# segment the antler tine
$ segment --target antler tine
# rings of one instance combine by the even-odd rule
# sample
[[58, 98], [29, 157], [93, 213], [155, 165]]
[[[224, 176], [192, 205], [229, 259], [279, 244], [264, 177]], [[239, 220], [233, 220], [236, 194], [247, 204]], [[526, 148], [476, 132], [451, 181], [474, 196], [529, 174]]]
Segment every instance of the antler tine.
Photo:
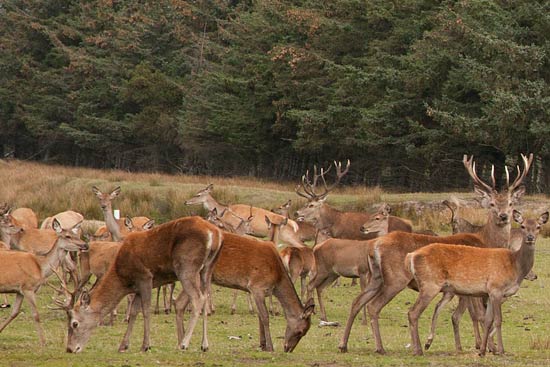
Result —
[[528, 157], [522, 153], [521, 156], [524, 164], [524, 168], [522, 172], [520, 169], [518, 164], [517, 169], [518, 173], [516, 178], [513, 183], [508, 187], [509, 191], [513, 191], [518, 187], [520, 186], [525, 177], [526, 177], [532, 163], [533, 159], [533, 153], [530, 153]]
[[474, 182], [474, 185], [479, 186], [488, 192], [492, 192], [495, 188], [490, 186], [481, 180], [478, 176], [476, 172], [476, 165], [474, 160], [473, 159], [473, 154], [469, 159], [467, 155], [463, 155], [463, 163], [467, 171]]
[[[506, 182], [506, 186], [508, 187], [510, 186], [509, 177], [509, 171], [507, 166], [505, 166]], [[518, 168], [519, 170], [519, 167]]]
[[325, 197], [331, 191], [340, 183], [342, 177], [349, 171], [350, 165], [350, 161], [348, 158], [346, 167], [343, 172], [342, 169], [342, 165], [341, 161], [339, 162], [334, 161], [334, 165], [336, 168], [336, 180], [329, 188], [327, 185], [324, 176], [322, 176], [324, 186], [325, 190], [321, 197]]
[[496, 180], [494, 174], [495, 170], [494, 167], [494, 163], [491, 168], [491, 178], [493, 189], [496, 189]]

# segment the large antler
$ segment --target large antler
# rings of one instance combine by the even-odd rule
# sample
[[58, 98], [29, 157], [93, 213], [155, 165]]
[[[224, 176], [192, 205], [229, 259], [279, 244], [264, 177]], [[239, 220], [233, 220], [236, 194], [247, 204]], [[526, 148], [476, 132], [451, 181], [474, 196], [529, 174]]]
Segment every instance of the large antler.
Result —
[[76, 272], [71, 270], [70, 272], [74, 285], [74, 289], [75, 290], [71, 291], [68, 286], [64, 274], [61, 274], [59, 270], [52, 268], [53, 272], [59, 280], [61, 286], [57, 287], [51, 283], [47, 281], [47, 285], [54, 289], [59, 295], [64, 295], [64, 299], [62, 300], [58, 297], [54, 297], [54, 302], [56, 305], [55, 309], [70, 311], [73, 307], [76, 301], [83, 292], [83, 286], [84, 285], [80, 284], [79, 277]]
[[487, 184], [480, 179], [476, 172], [475, 163], [473, 159], [473, 155], [468, 158], [468, 156], [464, 154], [463, 159], [463, 163], [466, 169], [473, 180], [474, 181], [474, 185], [480, 188], [489, 193], [496, 190], [496, 181], [494, 175], [494, 165], [492, 166], [491, 173], [492, 187]]
[[523, 173], [520, 169], [519, 165], [516, 166], [517, 170], [517, 175], [514, 181], [510, 186], [509, 181], [509, 172], [506, 166], [506, 179], [508, 187], [509, 192], [513, 192], [521, 185], [529, 170], [533, 160], [533, 153], [530, 153], [528, 157], [523, 154], [521, 154], [522, 159], [524, 164], [524, 168]]
[[[327, 169], [321, 168], [320, 174], [317, 174], [317, 165], [314, 166], [313, 177], [312, 181], [309, 180], [309, 169], [302, 177], [301, 184], [297, 186], [295, 190], [297, 194], [311, 201], [325, 198], [328, 194], [331, 191], [340, 183], [341, 179], [349, 170], [350, 164], [349, 158], [345, 168], [342, 172], [342, 163], [334, 161], [334, 165], [336, 168], [336, 181], [329, 187], [326, 182], [325, 176], [330, 170], [332, 166]], [[324, 191], [321, 193], [316, 192], [317, 185], [319, 177], [323, 182]], [[300, 192], [300, 188], [303, 188], [304, 193]]]

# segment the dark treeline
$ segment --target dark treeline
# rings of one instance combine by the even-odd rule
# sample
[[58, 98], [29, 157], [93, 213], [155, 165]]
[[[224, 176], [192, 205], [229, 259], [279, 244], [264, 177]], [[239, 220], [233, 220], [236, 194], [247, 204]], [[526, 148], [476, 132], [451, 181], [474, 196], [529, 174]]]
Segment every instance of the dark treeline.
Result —
[[544, 191], [550, 187], [550, 64], [550, 6], [548, 1], [436, 1], [422, 0], [248, 1], [10, 0], [0, 2], [0, 150], [19, 158], [93, 167], [224, 175], [242, 175], [295, 180], [314, 164], [349, 158], [353, 168], [346, 182], [410, 190], [441, 190], [467, 186], [469, 182], [461, 162], [463, 153], [474, 154], [486, 178], [490, 168], [487, 162], [494, 162], [501, 181], [503, 164], [517, 165], [520, 152], [532, 152], [537, 156], [530, 178], [531, 191]]

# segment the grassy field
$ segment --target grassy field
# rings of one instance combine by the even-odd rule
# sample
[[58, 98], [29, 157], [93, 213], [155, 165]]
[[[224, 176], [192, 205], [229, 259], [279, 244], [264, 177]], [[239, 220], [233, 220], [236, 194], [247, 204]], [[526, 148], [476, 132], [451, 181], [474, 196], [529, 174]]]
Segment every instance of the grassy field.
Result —
[[[154, 315], [152, 321], [151, 352], [139, 353], [143, 331], [140, 317], [135, 328], [129, 352], [121, 354], [116, 351], [126, 326], [119, 318], [113, 327], [98, 327], [83, 353], [76, 355], [65, 353], [67, 327], [65, 312], [47, 308], [53, 305], [51, 288], [42, 287], [38, 301], [48, 345], [40, 348], [28, 306], [24, 304], [24, 312], [0, 334], [0, 366], [229, 366], [238, 365], [261, 366], [442, 366], [550, 366], [550, 298], [546, 287], [550, 286], [550, 239], [542, 238], [538, 240], [535, 270], [540, 278], [533, 282], [525, 281], [518, 293], [504, 304], [503, 336], [506, 355], [479, 358], [473, 347], [473, 339], [469, 319], [464, 317], [462, 324], [464, 353], [455, 354], [450, 315], [456, 300], [443, 312], [434, 344], [424, 357], [413, 357], [407, 346], [410, 342], [406, 313], [417, 294], [407, 289], [389, 304], [381, 314], [381, 330], [388, 356], [375, 355], [371, 330], [357, 319], [349, 342], [349, 354], [339, 354], [337, 346], [344, 327], [318, 327], [319, 318], [314, 314], [312, 327], [293, 353], [285, 354], [282, 347], [285, 324], [284, 316], [271, 317], [271, 326], [276, 352], [262, 353], [258, 347], [258, 318], [248, 313], [244, 294], [240, 297], [236, 316], [229, 313], [231, 291], [214, 286], [217, 311], [209, 320], [210, 352], [200, 353], [200, 328], [196, 329], [189, 351], [176, 350], [175, 315]], [[0, 173], [3, 178], [0, 202], [7, 201], [15, 207], [26, 206], [35, 209], [41, 218], [69, 208], [82, 212], [88, 218], [101, 220], [101, 213], [90, 187], [97, 184], [104, 192], [121, 184], [123, 192], [116, 205], [127, 215], [147, 215], [161, 222], [184, 215], [202, 212], [200, 208], [183, 206], [183, 201], [210, 182], [215, 184], [214, 196], [224, 203], [244, 202], [269, 208], [290, 198], [296, 199], [293, 183], [260, 182], [253, 179], [175, 176], [155, 174], [134, 174], [117, 171], [100, 171], [50, 166], [16, 161], [7, 163], [0, 161]], [[338, 208], [366, 210], [383, 200], [397, 205], [406, 200], [435, 201], [448, 197], [449, 193], [391, 194], [376, 188], [350, 188], [331, 194], [330, 202]], [[342, 286], [326, 291], [326, 304], [329, 320], [345, 323], [351, 301], [359, 293], [359, 287], [349, 287], [349, 280], [343, 280]], [[448, 213], [433, 213], [428, 224], [441, 231], [447, 230]], [[420, 322], [422, 339], [426, 337], [433, 305], [423, 315]], [[7, 317], [10, 309], [1, 309], [0, 319]], [[543, 197], [529, 197], [528, 200], [543, 200]], [[415, 225], [421, 224], [419, 218], [412, 218]], [[458, 193], [462, 197], [472, 197], [469, 193]], [[121, 304], [119, 314], [125, 308]]]

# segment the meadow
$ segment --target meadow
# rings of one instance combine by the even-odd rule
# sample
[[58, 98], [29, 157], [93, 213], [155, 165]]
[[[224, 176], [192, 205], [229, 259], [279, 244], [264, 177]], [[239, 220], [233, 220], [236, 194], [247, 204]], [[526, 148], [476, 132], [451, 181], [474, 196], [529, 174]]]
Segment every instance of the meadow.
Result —
[[[388, 355], [382, 356], [375, 354], [370, 328], [357, 319], [353, 328], [347, 355], [339, 353], [337, 346], [344, 327], [319, 327], [319, 317], [313, 314], [311, 328], [292, 354], [283, 353], [282, 346], [285, 324], [283, 316], [272, 316], [270, 320], [275, 352], [266, 354], [258, 349], [258, 318], [248, 313], [244, 293], [240, 296], [236, 315], [230, 315], [229, 308], [232, 291], [214, 286], [216, 311], [208, 321], [210, 349], [206, 354], [200, 351], [201, 329], [196, 328], [189, 351], [176, 350], [175, 314], [154, 315], [152, 319], [151, 352], [139, 352], [143, 329], [140, 317], [132, 335], [130, 351], [118, 354], [117, 348], [127, 326], [122, 320], [125, 302], [119, 306], [119, 315], [114, 326], [103, 326], [96, 329], [83, 353], [74, 355], [65, 352], [67, 325], [65, 312], [51, 309], [53, 290], [45, 286], [39, 291], [38, 304], [47, 342], [46, 347], [40, 347], [28, 306], [23, 304], [23, 313], [0, 334], [0, 366], [229, 366], [238, 365], [261, 366], [442, 366], [550, 366], [550, 298], [547, 293], [550, 277], [550, 238], [539, 238], [534, 269], [538, 275], [538, 280], [524, 282], [519, 292], [503, 305], [503, 336], [506, 355], [478, 357], [473, 345], [473, 335], [468, 317], [463, 318], [461, 328], [465, 352], [455, 353], [450, 316], [456, 300], [442, 313], [436, 338], [430, 350], [422, 357], [413, 357], [408, 346], [410, 339], [406, 312], [416, 297], [415, 291], [405, 290], [382, 311], [380, 322], [382, 335]], [[120, 185], [123, 193], [113, 204], [125, 215], [147, 215], [160, 223], [183, 215], [204, 214], [202, 208], [185, 206], [183, 202], [209, 183], [215, 183], [214, 196], [223, 203], [243, 202], [271, 209], [291, 198], [296, 208], [303, 203], [294, 192], [295, 183], [264, 182], [251, 178], [230, 178], [141, 174], [118, 171], [105, 171], [53, 166], [17, 161], [0, 161], [0, 173], [4, 181], [0, 192], [0, 202], [7, 202], [15, 207], [32, 207], [41, 219], [67, 209], [77, 210], [90, 219], [102, 219], [102, 214], [90, 186], [95, 185], [106, 191]], [[385, 201], [396, 206], [406, 201], [433, 203], [449, 197], [450, 193], [389, 193], [377, 188], [354, 187], [342, 189], [330, 194], [329, 203], [338, 208], [348, 210], [373, 210], [379, 202]], [[359, 288], [349, 286], [350, 280], [343, 280], [340, 287], [329, 288], [324, 294], [329, 320], [345, 323], [351, 301], [359, 293]], [[449, 210], [410, 215], [415, 227], [427, 227], [442, 233], [448, 233]], [[421, 337], [426, 338], [433, 305], [421, 317]], [[467, 217], [479, 222], [484, 218], [482, 210], [470, 209]], [[543, 196], [527, 196], [525, 203], [546, 202]], [[462, 198], [472, 198], [473, 194], [467, 191], [454, 194]], [[0, 309], [0, 320], [8, 316], [10, 309]]]

